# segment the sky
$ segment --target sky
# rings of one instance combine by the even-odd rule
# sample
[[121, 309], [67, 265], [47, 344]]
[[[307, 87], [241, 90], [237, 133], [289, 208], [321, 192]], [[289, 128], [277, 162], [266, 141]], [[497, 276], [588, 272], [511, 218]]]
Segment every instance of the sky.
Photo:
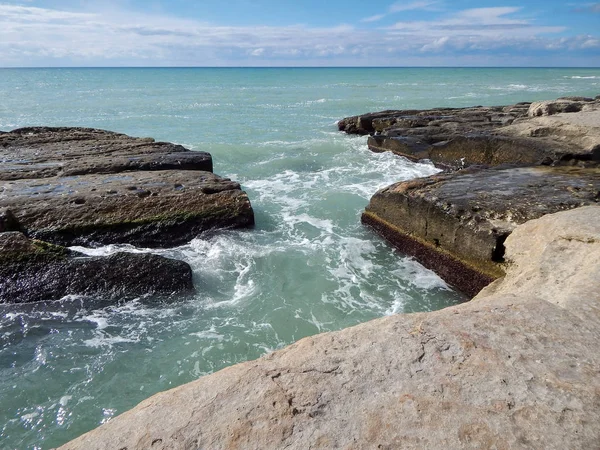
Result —
[[460, 66], [534, 66], [557, 67], [567, 66], [600, 67], [600, 3], [563, 0], [480, 1], [470, 0], [295, 0], [32, 0], [0, 1], [0, 67], [143, 66]]

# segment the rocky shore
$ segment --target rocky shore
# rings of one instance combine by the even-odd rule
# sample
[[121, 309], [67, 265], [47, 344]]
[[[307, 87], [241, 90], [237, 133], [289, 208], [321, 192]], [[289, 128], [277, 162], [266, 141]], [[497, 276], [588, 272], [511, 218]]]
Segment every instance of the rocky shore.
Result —
[[152, 255], [119, 254], [107, 258], [89, 257], [67, 250], [64, 246], [78, 245], [91, 246], [119, 243], [155, 248], [173, 247], [187, 242], [209, 229], [252, 226], [254, 222], [253, 211], [247, 196], [238, 183], [214, 174], [211, 154], [191, 151], [179, 145], [154, 141], [150, 138], [135, 138], [109, 131], [81, 128], [58, 128], [36, 127], [0, 133], [0, 293], [0, 303], [8, 303], [58, 299], [65, 295], [100, 295], [110, 298], [126, 298], [149, 294], [170, 294], [192, 291], [191, 269], [186, 263]]
[[545, 216], [517, 227], [506, 241], [507, 274], [468, 303], [434, 312], [394, 315], [337, 332], [310, 337], [256, 360], [233, 366], [193, 382], [153, 396], [131, 410], [60, 448], [64, 449], [268, 449], [347, 448], [412, 449], [595, 449], [600, 441], [600, 355], [600, 206], [590, 206]]
[[600, 344], [600, 157], [600, 100], [571, 98], [535, 104], [523, 103], [509, 107], [419, 111], [389, 111], [344, 119], [339, 128], [350, 133], [371, 134], [369, 145], [373, 151], [390, 151], [414, 159], [430, 159], [446, 171], [436, 176], [395, 184], [376, 193], [362, 219], [401, 249], [417, 258], [475, 298], [470, 302], [433, 312], [390, 316], [344, 330], [313, 336], [251, 362], [239, 364], [150, 398], [103, 425], [65, 445], [60, 449], [189, 449], [304, 448], [455, 449], [581, 449], [596, 448], [600, 439], [600, 360], [597, 349]]
[[527, 103], [501, 107], [480, 107], [418, 111], [386, 111], [347, 118], [338, 122], [339, 129], [348, 133], [369, 134], [368, 145], [374, 151], [388, 151], [413, 160], [429, 160], [445, 171], [440, 175], [396, 184], [376, 192], [361, 219], [402, 251], [413, 256], [469, 296], [474, 296], [485, 286], [504, 274], [504, 240], [519, 224], [551, 213], [597, 203], [600, 199], [600, 98], [570, 97], [547, 102]]

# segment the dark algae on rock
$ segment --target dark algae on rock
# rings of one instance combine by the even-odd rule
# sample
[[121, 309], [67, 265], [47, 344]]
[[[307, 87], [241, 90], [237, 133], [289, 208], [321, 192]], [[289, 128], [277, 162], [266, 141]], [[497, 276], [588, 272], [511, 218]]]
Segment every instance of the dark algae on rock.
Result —
[[[173, 247], [187, 242], [204, 232], [216, 228], [253, 226], [254, 217], [249, 199], [238, 183], [214, 174], [211, 154], [191, 151], [179, 145], [155, 141], [150, 138], [136, 138], [108, 131], [85, 128], [60, 128], [36, 127], [18, 129], [0, 135], [0, 233], [21, 231], [29, 245], [39, 246], [41, 241], [63, 246], [123, 243], [146, 247]], [[149, 293], [167, 294], [192, 290], [191, 273], [188, 264], [152, 255], [119, 254], [107, 258], [70, 255], [48, 261], [47, 254], [38, 252], [23, 265], [5, 252], [2, 265], [3, 278], [0, 282], [0, 299], [4, 302], [19, 302], [55, 298], [70, 294], [103, 294], [113, 298], [137, 296]], [[116, 273], [126, 274], [127, 283], [110, 274], [111, 264]], [[6, 241], [15, 242], [15, 235], [3, 236]]]
[[347, 118], [338, 122], [339, 129], [348, 133], [371, 134], [367, 143], [373, 151], [389, 151], [413, 160], [430, 160], [446, 171], [442, 174], [396, 184], [378, 191], [372, 198], [362, 217], [362, 222], [371, 227], [402, 251], [413, 256], [469, 296], [473, 296], [492, 281], [504, 275], [504, 241], [517, 225], [550, 213], [598, 203], [600, 199], [600, 100], [587, 98], [565, 98], [552, 102], [523, 103], [501, 107], [444, 108], [424, 111], [386, 111]]
[[94, 297], [99, 296], [106, 300], [124, 300], [144, 296], [168, 296], [193, 292], [192, 274], [191, 267], [185, 262], [150, 254], [118, 253], [105, 257], [100, 256], [90, 257], [56, 245], [29, 239], [19, 232], [0, 233], [0, 303], [23, 303], [59, 299], [67, 295], [74, 295]]

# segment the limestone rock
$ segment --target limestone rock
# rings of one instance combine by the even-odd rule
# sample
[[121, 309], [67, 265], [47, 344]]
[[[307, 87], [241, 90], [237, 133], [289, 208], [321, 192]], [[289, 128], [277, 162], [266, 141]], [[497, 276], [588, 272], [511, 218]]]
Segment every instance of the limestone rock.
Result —
[[458, 172], [398, 183], [377, 192], [372, 198], [362, 217], [363, 223], [372, 227], [403, 252], [413, 256], [426, 266], [434, 270], [445, 280], [470, 296], [477, 294], [482, 288], [503, 274], [504, 240], [518, 225], [546, 214], [597, 203], [600, 198], [600, 169], [584, 169], [572, 167], [539, 167], [480, 169], [474, 167]]
[[536, 117], [507, 126], [498, 130], [498, 134], [524, 139], [534, 140], [544, 145], [554, 145], [563, 149], [562, 153], [554, 155], [554, 161], [571, 161], [575, 160], [600, 162], [600, 102], [589, 103], [586, 108], [578, 113], [561, 113], [550, 116]]
[[204, 152], [189, 151], [180, 145], [162, 142], [156, 142], [151, 138], [137, 138], [109, 131], [87, 128], [47, 127], [31, 127], [17, 129], [7, 133], [0, 134], [0, 160], [3, 164], [0, 168], [0, 180], [26, 179], [30, 178], [35, 179], [59, 176], [69, 176], [93, 173], [117, 173], [125, 171], [152, 170], [196, 170], [212, 172], [213, 167], [211, 154]]
[[565, 98], [554, 101], [545, 101], [532, 103], [528, 111], [528, 116], [531, 117], [547, 116], [559, 113], [568, 112], [579, 112], [582, 108], [582, 103], [579, 101]]
[[[152, 397], [111, 421], [60, 448], [65, 449], [275, 449], [340, 448], [421, 449], [595, 449], [600, 441], [600, 365], [598, 315], [600, 285], [598, 266], [579, 263], [598, 261], [599, 207], [561, 213], [517, 228], [511, 237], [507, 258], [515, 257], [501, 293], [484, 296], [465, 304], [435, 312], [391, 316], [337, 332], [311, 337], [255, 361], [240, 364]], [[539, 284], [542, 277], [511, 279], [523, 270], [536, 274], [572, 273], [576, 263], [581, 291], [572, 292], [570, 276], [547, 278], [547, 284]], [[552, 301], [556, 292], [569, 292], [559, 304]], [[528, 262], [527, 254], [540, 256]], [[530, 235], [537, 230], [545, 230], [539, 235]], [[570, 256], [563, 261], [564, 250]]]
[[0, 233], [0, 303], [21, 303], [60, 299], [68, 295], [100, 297], [104, 300], [124, 300], [144, 296], [170, 296], [174, 294], [189, 294], [193, 292], [192, 271], [187, 263], [150, 254], [119, 253], [106, 257], [88, 257], [65, 248], [39, 241], [29, 239], [19, 232]]
[[226, 227], [247, 227], [254, 223], [253, 211], [246, 193], [242, 191], [239, 184], [211, 173], [212, 161], [209, 153], [189, 151], [178, 145], [155, 142], [151, 139], [140, 139], [100, 130], [75, 128], [25, 128], [0, 135], [0, 209], [10, 209], [22, 228], [32, 237], [63, 245], [92, 245], [112, 243], [126, 243], [149, 247], [167, 247], [179, 245], [192, 239], [205, 230]]
[[[510, 260], [506, 277], [487, 287], [475, 299], [479, 299], [492, 295], [508, 295], [515, 294], [540, 297], [569, 311], [587, 322], [598, 321], [600, 314], [600, 206], [590, 206], [545, 216], [520, 226], [517, 233], [510, 234], [505, 243], [506, 253]], [[600, 321], [596, 325], [600, 330]]]
[[536, 165], [563, 165], [568, 164], [597, 165], [600, 161], [600, 100], [585, 98], [565, 98], [550, 102], [524, 103], [502, 107], [498, 106], [461, 108], [439, 108], [428, 110], [390, 110], [345, 118], [338, 122], [338, 129], [350, 134], [369, 134], [368, 144], [370, 149], [377, 152], [390, 151], [413, 160], [427, 159], [444, 169], [460, 169], [473, 165], [483, 164], [493, 166], [505, 164]]

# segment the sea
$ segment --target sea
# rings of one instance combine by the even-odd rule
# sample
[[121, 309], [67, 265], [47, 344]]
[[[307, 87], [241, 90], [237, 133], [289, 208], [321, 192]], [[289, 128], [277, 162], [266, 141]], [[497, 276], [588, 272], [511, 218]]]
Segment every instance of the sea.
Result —
[[91, 255], [107, 255], [117, 251], [150, 252], [187, 261], [193, 268], [196, 295], [166, 299], [143, 298], [109, 303], [101, 298], [69, 297], [41, 304], [0, 305], [0, 449], [46, 449], [58, 446], [126, 411], [153, 394], [186, 383], [230, 365], [257, 358], [307, 336], [340, 329], [386, 315], [440, 309], [466, 300], [435, 274], [394, 249], [360, 223], [360, 214], [375, 191], [394, 182], [435, 174], [438, 170], [431, 163], [415, 163], [388, 153], [370, 153], [365, 138], [337, 132], [336, 122], [343, 117], [379, 110], [512, 104], [560, 97], [600, 95], [600, 68], [61, 68], [44, 69], [0, 69], [0, 131], [29, 126], [78, 126], [99, 128], [181, 144], [190, 149], [212, 153], [215, 173], [239, 181], [250, 197], [256, 216], [255, 229], [210, 232], [178, 248], [157, 250], [124, 245], [76, 249]]

